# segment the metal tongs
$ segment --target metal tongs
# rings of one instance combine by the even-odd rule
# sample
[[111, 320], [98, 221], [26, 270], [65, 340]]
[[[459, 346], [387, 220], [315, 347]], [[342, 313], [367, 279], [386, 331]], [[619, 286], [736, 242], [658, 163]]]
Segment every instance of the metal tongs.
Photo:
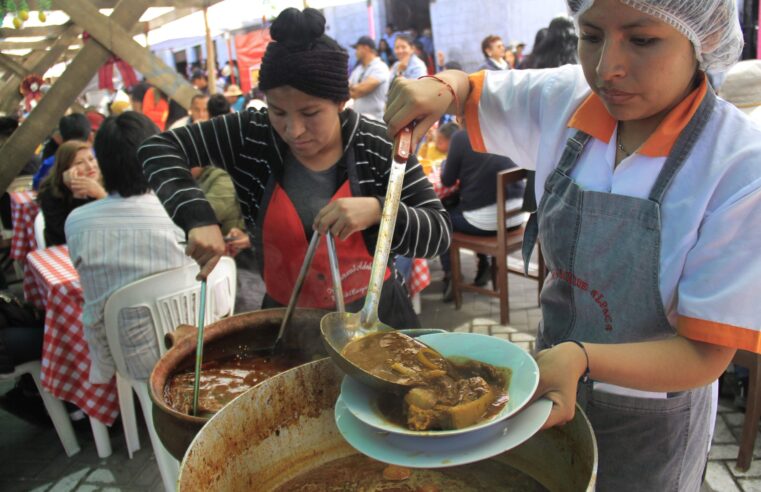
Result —
[[[273, 354], [277, 352], [288, 324], [292, 316], [307, 273], [310, 267], [320, 240], [320, 234], [315, 231], [312, 236], [300, 271], [279, 329], [277, 337], [272, 347], [266, 350]], [[203, 355], [203, 337], [206, 297], [206, 279], [201, 281], [200, 305], [199, 310], [197, 342], [192, 414], [197, 416], [201, 367]], [[328, 231], [326, 238], [330, 267], [333, 280], [337, 312], [344, 312], [345, 308], [341, 282], [340, 272], [335, 244], [332, 234]]]
[[[321, 236], [316, 230], [312, 236], [300, 271], [279, 329], [277, 337], [273, 345], [270, 350], [272, 354], [277, 352], [281, 343], [287, 326], [293, 314], [307, 273], [310, 267]], [[333, 279], [336, 304], [337, 309], [342, 312], [344, 311], [344, 300], [342, 291], [341, 280], [335, 243], [332, 235], [329, 231], [326, 235], [326, 241], [331, 271]]]

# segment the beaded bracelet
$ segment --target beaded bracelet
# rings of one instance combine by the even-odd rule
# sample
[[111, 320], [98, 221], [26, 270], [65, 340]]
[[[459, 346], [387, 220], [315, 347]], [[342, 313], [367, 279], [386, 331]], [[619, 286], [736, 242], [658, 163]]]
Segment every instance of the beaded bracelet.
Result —
[[431, 78], [446, 86], [450, 93], [452, 94], [455, 105], [455, 111], [458, 116], [460, 113], [460, 102], [457, 93], [452, 85], [446, 81], [435, 75], [424, 75], [420, 77], [419, 76], [418, 80], [426, 78]]
[[557, 345], [564, 343], [573, 343], [577, 345], [577, 346], [581, 348], [585, 356], [586, 362], [586, 368], [580, 380], [581, 382], [586, 383], [589, 381], [590, 368], [589, 365], [589, 357], [586, 349], [582, 342], [574, 339], [566, 339], [561, 341], [556, 344]]

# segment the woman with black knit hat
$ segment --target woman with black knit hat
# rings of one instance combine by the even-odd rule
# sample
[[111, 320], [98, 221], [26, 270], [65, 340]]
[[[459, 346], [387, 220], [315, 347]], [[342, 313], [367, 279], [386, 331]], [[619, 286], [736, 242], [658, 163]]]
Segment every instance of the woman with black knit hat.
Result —
[[[392, 157], [392, 145], [384, 124], [367, 119], [343, 107], [348, 98], [348, 55], [334, 40], [324, 34], [325, 18], [315, 9], [285, 9], [273, 23], [270, 30], [273, 41], [268, 46], [262, 62], [259, 85], [267, 97], [268, 109], [235, 113], [160, 134], [146, 141], [139, 151], [147, 177], [173, 220], [189, 234], [187, 252], [202, 266], [200, 277], [206, 277], [226, 248], [212, 209], [190, 176], [190, 167], [211, 164], [225, 168], [232, 178], [267, 290], [263, 308], [287, 304], [313, 230], [335, 234], [347, 311], [358, 310], [365, 297]], [[407, 164], [404, 188], [392, 242], [392, 251], [405, 256], [435, 257], [449, 248], [451, 222], [414, 157]], [[303, 287], [298, 306], [334, 310], [335, 304], [325, 242], [321, 242]], [[419, 325], [406, 292], [390, 265], [386, 273], [379, 312], [381, 321], [398, 328]], [[235, 245], [249, 242], [246, 237]]]

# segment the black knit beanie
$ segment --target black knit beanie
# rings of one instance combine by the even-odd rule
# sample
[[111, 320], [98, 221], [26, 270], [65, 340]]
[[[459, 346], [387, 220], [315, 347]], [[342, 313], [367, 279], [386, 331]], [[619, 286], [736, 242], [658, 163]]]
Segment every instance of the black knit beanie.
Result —
[[333, 39], [324, 34], [326, 18], [318, 11], [307, 7], [303, 12], [291, 7], [282, 11], [271, 25], [270, 34], [273, 40], [267, 47], [261, 66], [259, 77], [259, 88], [264, 91], [286, 85], [293, 87], [307, 94], [337, 102], [343, 102], [349, 100], [348, 79], [348, 55]]

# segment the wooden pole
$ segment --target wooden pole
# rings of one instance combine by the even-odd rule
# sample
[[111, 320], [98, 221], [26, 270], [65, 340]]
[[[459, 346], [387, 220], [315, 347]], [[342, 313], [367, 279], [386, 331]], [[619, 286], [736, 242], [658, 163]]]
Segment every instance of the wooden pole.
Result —
[[180, 75], [147, 49], [135, 41], [129, 33], [131, 29], [126, 29], [102, 14], [90, 4], [90, 0], [57, 0], [69, 17], [89, 33], [91, 37], [108, 50], [120, 57], [145, 76], [148, 82], [158, 88], [185, 108], [189, 109], [192, 98], [196, 93], [195, 89]]
[[[38, 104], [27, 119], [11, 136], [0, 149], [3, 160], [0, 166], [0, 190], [6, 189], [33, 154], [37, 146], [45, 140], [60, 118], [76, 99], [111, 53], [97, 42], [91, 41], [84, 46], [62, 75]], [[150, 4], [147, 0], [120, 0], [110, 18], [124, 28], [131, 29]]]
[[208, 85], [209, 94], [216, 94], [216, 63], [214, 46], [208, 21], [208, 8], [204, 6], [203, 11], [205, 29], [207, 52], [207, 63]]
[[235, 75], [235, 65], [233, 61], [232, 47], [231, 36], [229, 32], [225, 36], [228, 55], [228, 64], [230, 68], [231, 83], [238, 85], [237, 79]]

